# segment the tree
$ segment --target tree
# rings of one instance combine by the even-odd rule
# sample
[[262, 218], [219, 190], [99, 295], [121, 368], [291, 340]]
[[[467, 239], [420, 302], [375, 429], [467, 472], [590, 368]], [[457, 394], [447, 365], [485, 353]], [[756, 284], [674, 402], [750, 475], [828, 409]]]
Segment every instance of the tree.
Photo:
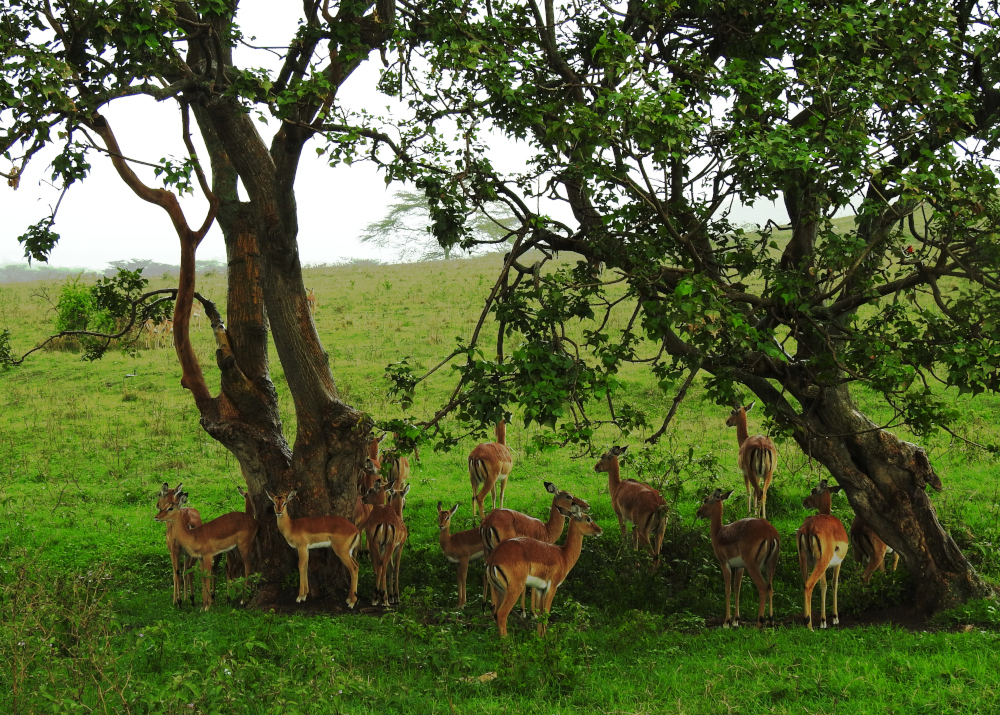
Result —
[[[605, 402], [610, 420], [627, 433], [646, 423], [645, 416], [614, 398], [617, 368], [625, 362], [644, 362], [667, 387], [701, 373], [718, 404], [730, 404], [747, 390], [756, 395], [774, 424], [829, 469], [855, 508], [904, 559], [918, 586], [918, 605], [933, 610], [989, 591], [941, 525], [924, 488], [942, 488], [925, 451], [888, 431], [904, 423], [919, 434], [952, 429], [952, 394], [1000, 389], [1000, 207], [994, 158], [1000, 141], [1000, 28], [991, 2], [820, 3], [803, 0], [662, 3], [640, 0], [614, 6], [593, 0], [562, 4], [492, 0], [460, 4], [428, 0], [409, 29], [423, 61], [401, 58], [400, 72], [422, 120], [457, 126], [458, 143], [443, 152], [431, 179], [455, 206], [504, 201], [521, 222], [516, 241], [486, 307], [502, 324], [495, 359], [484, 358], [477, 336], [457, 350], [461, 378], [451, 401], [424, 427], [441, 432], [446, 413], [478, 425], [514, 405], [531, 421], [554, 427], [550, 442], [588, 442]], [[536, 156], [520, 175], [502, 175], [480, 149], [487, 130], [528, 142]], [[747, 232], [729, 223], [727, 206], [781, 197], [788, 226], [769, 224]], [[575, 268], [543, 274], [520, 261], [528, 250], [574, 252], [585, 259]], [[896, 410], [890, 425], [877, 425], [859, 410], [851, 391], [867, 386]], [[566, 225], [531, 210], [532, 188], [541, 180], [547, 197], [570, 207], [574, 220]], [[621, 301], [633, 301], [634, 313], [619, 336], [608, 329], [607, 314]], [[564, 329], [569, 320], [596, 317], [596, 324], [575, 343]], [[420, 381], [402, 365], [391, 369], [404, 396]], [[855, 225], [839, 229], [832, 216], [854, 208]], [[515, 330], [524, 341], [506, 353], [503, 338]], [[612, 281], [599, 281], [595, 265], [613, 268]], [[624, 298], [613, 295], [610, 282], [628, 287]]]
[[[379, 247], [395, 249], [402, 260], [424, 260], [451, 259], [454, 248], [453, 244], [439, 242], [431, 232], [432, 224], [427, 196], [414, 191], [402, 190], [395, 193], [395, 201], [389, 204], [388, 211], [383, 218], [368, 225], [360, 237], [361, 242], [369, 242]], [[507, 242], [510, 237], [509, 225], [513, 222], [513, 218], [502, 203], [474, 212], [469, 239], [460, 248], [471, 250], [485, 246], [494, 247]]]
[[[370, 130], [353, 125], [336, 101], [336, 92], [373, 50], [382, 48], [393, 32], [396, 10], [390, 0], [305, 1], [299, 25], [275, 71], [234, 65], [233, 48], [244, 41], [237, 23], [237, 3], [218, 0], [150, 3], [127, 0], [12, 0], [0, 13], [0, 50], [6, 60], [0, 80], [0, 148], [12, 167], [3, 174], [14, 189], [25, 167], [46, 145], [60, 148], [52, 169], [67, 188], [87, 177], [91, 155], [112, 163], [124, 185], [141, 199], [162, 208], [179, 236], [181, 267], [177, 290], [147, 293], [119, 308], [133, 321], [165, 297], [176, 298], [174, 310], [176, 350], [182, 370], [182, 386], [190, 391], [200, 413], [202, 428], [236, 456], [259, 514], [266, 515], [264, 493], [298, 489], [298, 515], [354, 513], [356, 472], [362, 465], [372, 420], [340, 400], [328, 360], [307, 307], [296, 243], [297, 225], [294, 182], [303, 148], [316, 137], [332, 163], [351, 156], [359, 136], [374, 136]], [[105, 107], [141, 94], [180, 109], [181, 134], [189, 154], [181, 162], [161, 161], [153, 168], [164, 188], [137, 174], [130, 147], [120, 147]], [[195, 293], [196, 249], [214, 220], [224, 232], [228, 263], [228, 325], [223, 325], [215, 305]], [[221, 379], [221, 393], [212, 395], [189, 339], [188, 320], [195, 297], [203, 303], [214, 328]], [[260, 518], [263, 549], [264, 601], [274, 600], [294, 555], [277, 532], [274, 519]], [[267, 342], [270, 330], [296, 406], [297, 434], [294, 445], [287, 444], [270, 375]], [[57, 240], [53, 215], [32, 227], [21, 237], [28, 255], [43, 262]], [[177, 196], [198, 189], [210, 204], [201, 226], [191, 227]], [[279, 127], [269, 144], [256, 129], [255, 116], [276, 121]], [[209, 154], [209, 167], [200, 163], [191, 134], [191, 116]], [[16, 363], [5, 336], [0, 355]], [[237, 178], [242, 181], [248, 200], [237, 197]]]

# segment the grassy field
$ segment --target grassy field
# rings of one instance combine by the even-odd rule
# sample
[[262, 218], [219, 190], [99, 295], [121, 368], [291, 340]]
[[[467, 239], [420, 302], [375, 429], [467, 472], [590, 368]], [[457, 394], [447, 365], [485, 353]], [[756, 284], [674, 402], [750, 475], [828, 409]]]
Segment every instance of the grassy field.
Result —
[[[548, 638], [537, 642], [531, 623], [512, 616], [512, 638], [501, 644], [477, 597], [481, 565], [470, 568], [470, 605], [456, 614], [454, 568], [439, 552], [435, 503], [462, 503], [452, 529], [472, 528], [466, 460], [472, 441], [447, 454], [427, 452], [415, 466], [406, 517], [412, 535], [403, 559], [404, 604], [397, 613], [371, 609], [345, 616], [244, 611], [219, 602], [209, 613], [173, 609], [163, 527], [152, 520], [155, 493], [163, 481], [182, 482], [205, 518], [241, 508], [239, 469], [227, 452], [201, 431], [172, 350], [142, 351], [136, 359], [115, 353], [92, 365], [70, 350], [51, 350], [0, 376], [0, 501], [9, 516], [0, 524], [2, 596], [0, 707], [4, 712], [303, 712], [667, 712], [994, 712], [1000, 676], [992, 665], [1000, 621], [995, 604], [980, 601], [923, 625], [904, 613], [916, 585], [903, 569], [861, 585], [858, 567], [849, 556], [841, 576], [841, 628], [811, 634], [795, 623], [802, 609], [802, 587], [791, 535], [807, 514], [800, 500], [824, 473], [790, 442], [779, 444], [779, 463], [767, 508], [783, 542], [774, 602], [782, 625], [766, 633], [718, 630], [724, 605], [721, 574], [710, 549], [707, 523], [694, 519], [696, 503], [709, 487], [737, 488], [726, 517], [741, 518], [746, 508], [736, 457], [736, 432], [725, 427], [726, 410], [705, 401], [696, 384], [660, 446], [646, 450], [635, 436], [622, 473], [659, 483], [676, 508], [665, 543], [665, 565], [653, 574], [646, 559], [622, 549], [603, 474], [594, 474], [595, 456], [565, 451], [528, 454], [533, 432], [512, 424], [508, 439], [516, 454], [507, 505], [541, 516], [549, 507], [542, 483], [549, 480], [589, 501], [605, 535], [586, 541], [582, 558], [557, 597]], [[501, 259], [489, 256], [471, 260], [402, 265], [307, 269], [305, 283], [319, 295], [317, 323], [344, 398], [379, 418], [401, 414], [385, 397], [384, 365], [408, 355], [429, 369], [473, 328]], [[987, 579], [1000, 580], [1000, 466], [995, 458], [942, 435], [921, 439], [947, 489], [934, 497], [942, 521]], [[50, 332], [59, 283], [0, 285], [0, 327], [12, 330], [15, 347], [25, 351]], [[622, 372], [625, 394], [658, 425], [672, 401], [639, 366]], [[961, 398], [963, 435], [980, 442], [997, 444], [997, 397]], [[414, 414], [430, 414], [453, 384], [444, 369], [420, 389]], [[218, 383], [212, 338], [206, 329], [193, 337], [211, 386]], [[295, 419], [280, 364], [272, 366], [290, 442]], [[201, 275], [198, 290], [224, 306], [224, 276]], [[858, 393], [857, 400], [876, 420], [892, 415], [873, 395]], [[374, 580], [364, 560], [359, 592], [366, 603]], [[744, 615], [756, 607], [756, 591], [749, 583], [743, 594]], [[840, 496], [833, 513], [849, 523], [851, 510]], [[604, 444], [620, 443], [620, 437], [607, 431]], [[751, 432], [762, 425], [752, 411]]]

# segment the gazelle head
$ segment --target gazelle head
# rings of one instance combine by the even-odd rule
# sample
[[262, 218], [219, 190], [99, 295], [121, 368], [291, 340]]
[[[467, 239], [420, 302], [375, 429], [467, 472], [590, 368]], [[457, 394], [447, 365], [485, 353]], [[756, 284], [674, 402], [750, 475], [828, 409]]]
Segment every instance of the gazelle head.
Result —
[[832, 495], [841, 491], [841, 487], [837, 485], [830, 488], [826, 479], [822, 479], [819, 483], [802, 502], [804, 507], [817, 510], [821, 513], [829, 514], [831, 510]]
[[575, 497], [565, 490], [559, 490], [552, 482], [544, 482], [545, 490], [553, 495], [553, 505], [558, 509], [569, 509], [574, 505], [578, 506], [582, 511], [586, 511], [590, 509], [589, 504], [584, 500]]
[[294, 489], [286, 493], [272, 496], [270, 493], [265, 490], [265, 494], [269, 500], [274, 504], [274, 511], [277, 518], [281, 518], [287, 514], [286, 510], [287, 504], [290, 501], [296, 496], [296, 491]]
[[439, 529], [443, 531], [449, 529], [451, 520], [453, 516], [459, 507], [458, 502], [450, 509], [444, 509], [442, 506], [442, 502], [439, 501], [437, 505], [438, 514], [437, 521]]
[[745, 425], [746, 419], [746, 415], [753, 407], [756, 401], [753, 401], [744, 407], [739, 405], [733, 408], [729, 417], [726, 422], [727, 427], [733, 427], [738, 425], [742, 421]]
[[369, 491], [378, 479], [380, 472], [380, 465], [370, 457], [366, 459], [364, 466], [358, 475], [357, 482], [357, 489], [360, 495], [365, 495]]
[[362, 504], [373, 505], [384, 505], [386, 502], [386, 486], [381, 478], [376, 478], [369, 489], [361, 497]]
[[697, 518], [712, 518], [713, 513], [717, 508], [721, 516], [722, 503], [732, 495], [733, 489], [723, 493], [722, 490], [717, 488], [710, 494], [706, 496], [702, 504], [696, 512]]
[[603, 454], [599, 461], [594, 468], [595, 472], [608, 472], [611, 468], [613, 464], [617, 465], [618, 458], [626, 453], [628, 446], [613, 446], [610, 450]]
[[603, 533], [601, 528], [593, 519], [587, 511], [575, 503], [571, 507], [558, 509], [563, 516], [571, 519], [576, 525], [582, 535], [587, 536], [593, 535], [598, 537]]
[[164, 482], [158, 495], [157, 506], [157, 510], [164, 510], [170, 504], [176, 504], [178, 498], [182, 493], [182, 488], [183, 484], [179, 483], [174, 489], [170, 489], [169, 484]]
[[411, 485], [407, 484], [400, 490], [398, 486], [399, 482], [395, 481], [386, 489], [386, 503], [394, 506], [397, 501], [401, 502], [399, 506], [400, 513], [405, 505], [405, 500], [410, 490]]
[[173, 499], [163, 505], [158, 504], [158, 512], [154, 517], [155, 521], [166, 522], [173, 522], [179, 517], [181, 508], [187, 503], [188, 497], [186, 493], [180, 491], [182, 485], [178, 485], [176, 489], [172, 491]]

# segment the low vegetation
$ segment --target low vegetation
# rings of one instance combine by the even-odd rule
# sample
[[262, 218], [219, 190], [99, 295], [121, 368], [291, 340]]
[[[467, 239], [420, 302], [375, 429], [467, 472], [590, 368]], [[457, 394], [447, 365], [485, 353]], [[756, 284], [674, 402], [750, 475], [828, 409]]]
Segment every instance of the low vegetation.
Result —
[[[96, 712], [162, 713], [499, 712], [993, 712], [1000, 679], [993, 664], [1000, 630], [1000, 607], [991, 601], [973, 601], [925, 623], [907, 610], [919, 585], [901, 568], [861, 584], [861, 568], [849, 555], [841, 575], [839, 628], [811, 633], [801, 625], [802, 585], [792, 534], [810, 512], [800, 502], [826, 473], [790, 442], [777, 440], [778, 461], [766, 508], [782, 540], [775, 585], [776, 629], [723, 631], [723, 582], [709, 542], [708, 523], [693, 514], [703, 496], [717, 487], [737, 490], [726, 504], [725, 521], [747, 515], [734, 431], [725, 427], [728, 412], [707, 401], [696, 381], [659, 446], [649, 448], [634, 434], [621, 473], [658, 486], [671, 508], [659, 568], [621, 543], [604, 473], [593, 471], [598, 457], [567, 450], [531, 452], [534, 433], [514, 420], [507, 433], [514, 460], [506, 504], [539, 517], [549, 508], [546, 480], [587, 500], [604, 534], [584, 541], [582, 556], [557, 596], [545, 640], [536, 639], [534, 623], [511, 614], [509, 639], [501, 643], [491, 618], [480, 606], [481, 560], [470, 567], [468, 606], [458, 613], [455, 570], [437, 546], [436, 503], [460, 504], [451, 531], [473, 527], [466, 459], [475, 442], [413, 460], [405, 517], [411, 535], [402, 560], [403, 604], [397, 609], [371, 608], [374, 578], [367, 556], [361, 558], [360, 614], [339, 613], [345, 593], [295, 606], [299, 575], [291, 570], [284, 585], [288, 601], [269, 613], [229, 606], [222, 585], [211, 612], [172, 607], [169, 557], [152, 507], [162, 482], [182, 483], [205, 519], [243, 508], [238, 464], [198, 427], [197, 411], [179, 384], [180, 373], [172, 350], [113, 353], [90, 365], [69, 342], [0, 375], [0, 501], [8, 516], [0, 525], [0, 710], [13, 713]], [[317, 322], [346, 401], [380, 418], [401, 415], [386, 397], [383, 366], [408, 354], [414, 364], [432, 368], [454, 338], [471, 330], [500, 258], [400, 266], [346, 266], [306, 270], [306, 283], [318, 296]], [[920, 438], [946, 488], [933, 496], [940, 520], [991, 584], [1000, 579], [1000, 469], [996, 455], [940, 433]], [[59, 295], [59, 283], [0, 285], [0, 329], [10, 329], [15, 350], [23, 352], [52, 331], [54, 312], [40, 294]], [[986, 394], [958, 399], [962, 436], [981, 444], [997, 444], [997, 399]], [[672, 400], [640, 366], [627, 366], [620, 377], [629, 398], [657, 424]], [[418, 391], [414, 412], [429, 414], [447, 393], [449, 375], [441, 374]], [[271, 365], [290, 439], [294, 439], [294, 415], [280, 365]], [[224, 275], [201, 275], [197, 290], [223, 303]], [[213, 366], [214, 345], [207, 329], [193, 335], [202, 366]], [[872, 394], [854, 396], [875, 420], [893, 416]], [[755, 613], [757, 593], [744, 578], [743, 614]], [[842, 496], [834, 497], [833, 514], [849, 525], [851, 509]], [[750, 432], [766, 430], [751, 411]], [[608, 430], [604, 444], [622, 442]]]

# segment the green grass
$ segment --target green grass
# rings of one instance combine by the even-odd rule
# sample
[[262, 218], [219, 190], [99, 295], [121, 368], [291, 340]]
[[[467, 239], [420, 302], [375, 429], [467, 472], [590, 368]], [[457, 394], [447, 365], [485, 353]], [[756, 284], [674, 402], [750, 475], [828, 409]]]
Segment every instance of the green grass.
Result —
[[[512, 617], [510, 642], [500, 643], [490, 619], [478, 610], [479, 564], [469, 571], [470, 604], [460, 616], [449, 611], [456, 599], [454, 568], [440, 553], [434, 519], [436, 502], [462, 503], [452, 529], [472, 528], [465, 459], [474, 439], [447, 454], [427, 452], [414, 465], [406, 517], [412, 535], [403, 559], [404, 607], [400, 613], [337, 616], [273, 614], [231, 609], [222, 598], [209, 614], [171, 608], [169, 564], [161, 525], [153, 522], [154, 495], [163, 481], [183, 482], [205, 519], [241, 507], [239, 469], [230, 455], [202, 431], [172, 351], [143, 351], [136, 359], [116, 353], [90, 365], [69, 349], [32, 355], [24, 367], [0, 374], [0, 503], [8, 515], [0, 524], [0, 580], [2, 587], [0, 710], [23, 712], [577, 712], [993, 712], [998, 676], [990, 664], [1000, 621], [986, 602], [943, 615], [926, 633], [860, 623], [909, 602], [916, 586], [903, 568], [862, 586], [854, 559], [846, 561], [839, 595], [843, 629], [811, 633], [796, 625], [803, 593], [791, 535], [806, 515], [800, 500], [825, 472], [789, 442], [779, 444], [779, 467], [768, 499], [769, 515], [784, 539], [774, 600], [782, 626], [769, 633], [721, 631], [723, 583], [708, 540], [708, 524], [693, 518], [698, 497], [714, 486], [738, 489], [726, 511], [727, 520], [746, 514], [734, 432], [723, 425], [728, 411], [709, 404], [696, 384], [660, 447], [644, 452], [636, 436], [623, 474], [658, 482], [676, 503], [660, 570], [622, 549], [604, 475], [592, 471], [597, 458], [568, 451], [528, 454], [534, 431], [512, 424], [508, 437], [517, 457], [508, 489], [508, 505], [541, 517], [550, 503], [542, 482], [548, 480], [588, 500], [605, 536], [586, 540], [582, 558], [557, 597], [548, 638], [538, 643], [531, 624]], [[317, 322], [341, 392], [349, 402], [381, 418], [401, 415], [385, 396], [384, 365], [407, 355], [428, 369], [474, 326], [501, 259], [487, 258], [398, 266], [308, 269], [305, 283], [319, 295]], [[998, 460], [943, 435], [915, 438], [926, 447], [947, 489], [933, 496], [943, 523], [988, 580], [999, 579]], [[0, 285], [0, 328], [11, 328], [16, 348], [26, 350], [50, 332], [57, 283]], [[621, 371], [625, 394], [658, 425], [671, 401], [639, 365]], [[955, 398], [963, 411], [962, 433], [979, 442], [997, 443], [997, 397]], [[421, 387], [414, 414], [429, 415], [452, 385], [445, 369]], [[193, 337], [210, 385], [219, 384], [211, 335], [205, 329]], [[280, 364], [272, 366], [289, 441], [294, 439], [294, 414]], [[888, 420], [893, 413], [871, 393], [855, 395], [874, 420]], [[200, 276], [198, 290], [224, 305], [223, 276]], [[371, 599], [371, 567], [363, 560], [360, 595]], [[748, 582], [743, 595], [744, 615], [756, 608], [756, 591]], [[851, 510], [841, 496], [833, 512], [848, 523]], [[497, 678], [486, 683], [465, 681], [495, 670]], [[622, 440], [609, 431], [600, 436], [608, 444]], [[762, 424], [751, 412], [751, 431]]]

